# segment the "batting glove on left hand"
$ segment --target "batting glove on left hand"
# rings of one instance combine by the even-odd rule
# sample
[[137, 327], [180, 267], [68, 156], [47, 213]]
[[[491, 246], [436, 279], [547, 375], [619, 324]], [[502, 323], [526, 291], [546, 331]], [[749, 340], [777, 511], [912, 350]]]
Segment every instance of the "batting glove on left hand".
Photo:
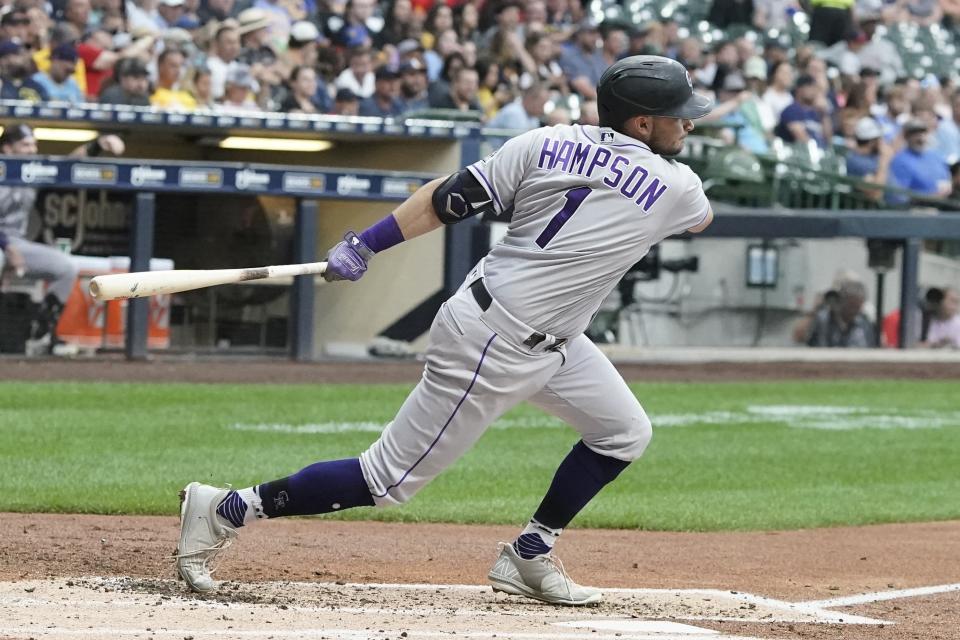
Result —
[[355, 232], [351, 231], [344, 236], [344, 240], [333, 247], [327, 254], [327, 267], [323, 274], [323, 279], [329, 282], [339, 280], [355, 281], [360, 279], [367, 269], [367, 263], [374, 253]]

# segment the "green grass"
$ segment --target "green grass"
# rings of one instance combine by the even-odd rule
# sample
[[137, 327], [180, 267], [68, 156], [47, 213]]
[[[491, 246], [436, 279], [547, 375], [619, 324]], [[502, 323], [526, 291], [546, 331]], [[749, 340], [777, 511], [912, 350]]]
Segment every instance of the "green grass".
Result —
[[[651, 448], [577, 518], [576, 525], [671, 530], [779, 529], [848, 524], [960, 518], [960, 405], [955, 382], [912, 381], [689, 384], [637, 384], [633, 388], [655, 423]], [[228, 427], [235, 424], [387, 423], [409, 390], [406, 386], [288, 386], [46, 383], [0, 383], [0, 511], [159, 514], [176, 514], [176, 492], [190, 479], [243, 486], [284, 476], [318, 460], [355, 456], [377, 437], [375, 432], [311, 433], [240, 431]], [[525, 404], [505, 417], [523, 426], [490, 429], [471, 451], [407, 505], [386, 510], [358, 509], [336, 517], [415, 521], [519, 523], [529, 517], [577, 435]], [[797, 405], [813, 414], [797, 415]]]

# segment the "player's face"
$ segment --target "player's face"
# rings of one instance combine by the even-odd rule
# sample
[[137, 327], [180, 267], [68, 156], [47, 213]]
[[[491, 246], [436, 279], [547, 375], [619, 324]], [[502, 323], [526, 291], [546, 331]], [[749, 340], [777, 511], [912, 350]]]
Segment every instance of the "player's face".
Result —
[[649, 138], [646, 142], [654, 153], [669, 156], [678, 154], [683, 148], [686, 136], [695, 128], [691, 119], [672, 118], [655, 116], [651, 118], [651, 129]]

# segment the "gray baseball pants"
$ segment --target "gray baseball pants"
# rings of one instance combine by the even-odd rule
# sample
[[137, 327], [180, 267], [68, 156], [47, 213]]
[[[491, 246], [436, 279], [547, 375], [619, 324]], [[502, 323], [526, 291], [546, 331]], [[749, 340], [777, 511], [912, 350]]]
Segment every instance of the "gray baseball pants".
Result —
[[[10, 238], [9, 243], [21, 253], [25, 261], [27, 276], [33, 278], [44, 280], [50, 282], [46, 293], [55, 295], [64, 305], [69, 297], [78, 274], [77, 268], [66, 254], [48, 245], [29, 241], [19, 238]], [[0, 271], [4, 267], [6, 259], [4, 254], [0, 251]]]
[[580, 335], [553, 350], [556, 339], [550, 335], [534, 348], [524, 344], [534, 330], [512, 316], [496, 302], [494, 291], [492, 304], [485, 311], [472, 294], [469, 280], [459, 292], [443, 304], [431, 327], [423, 377], [376, 442], [360, 456], [361, 469], [378, 507], [405, 502], [473, 446], [490, 424], [519, 402], [528, 401], [571, 425], [581, 436], [587, 447], [601, 454], [629, 462], [641, 457], [653, 433], [645, 411], [612, 364], [586, 336]]

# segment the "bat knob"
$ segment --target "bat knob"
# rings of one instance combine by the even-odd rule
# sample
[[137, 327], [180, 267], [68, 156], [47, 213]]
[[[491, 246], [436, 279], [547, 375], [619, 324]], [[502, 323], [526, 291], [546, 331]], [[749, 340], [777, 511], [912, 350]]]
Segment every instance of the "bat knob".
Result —
[[93, 298], [99, 300], [101, 292], [99, 283], [98, 283], [96, 278], [93, 278], [89, 284], [89, 292]]

